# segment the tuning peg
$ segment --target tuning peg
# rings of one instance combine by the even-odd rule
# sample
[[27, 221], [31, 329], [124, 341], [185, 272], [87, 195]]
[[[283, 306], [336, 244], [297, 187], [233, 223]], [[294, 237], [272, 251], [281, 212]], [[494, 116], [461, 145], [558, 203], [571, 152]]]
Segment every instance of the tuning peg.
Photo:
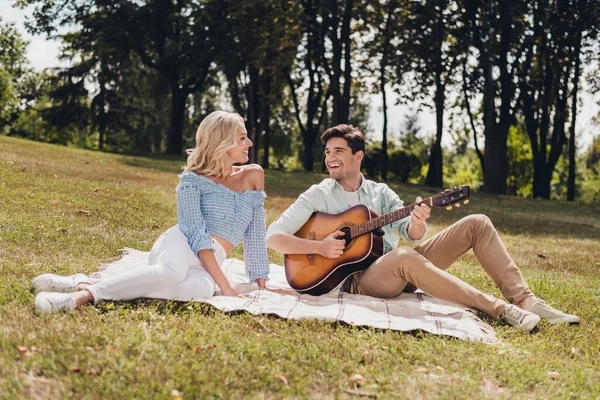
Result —
[[460, 203], [455, 203], [455, 207], [458, 208], [460, 207]]
[[467, 199], [466, 200], [465, 199], [463, 203], [465, 204], [468, 204], [469, 202], [469, 200]]
[[446, 210], [452, 210], [452, 206], [450, 205], [449, 204], [446, 208]]

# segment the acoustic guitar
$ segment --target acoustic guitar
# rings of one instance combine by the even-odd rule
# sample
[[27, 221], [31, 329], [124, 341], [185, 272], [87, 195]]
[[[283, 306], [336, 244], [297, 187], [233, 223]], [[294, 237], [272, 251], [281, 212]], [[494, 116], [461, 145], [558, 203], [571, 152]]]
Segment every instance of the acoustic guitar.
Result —
[[[378, 258], [384, 254], [384, 243], [381, 228], [410, 215], [417, 203], [414, 203], [387, 214], [380, 216], [364, 205], [359, 204], [339, 214], [331, 214], [319, 212], [314, 213], [295, 235], [300, 238], [312, 240], [321, 240], [337, 230], [344, 232], [344, 236], [339, 239], [346, 241], [342, 256], [332, 259], [316, 254], [285, 254], [284, 259], [286, 277], [289, 284], [295, 290], [313, 295], [321, 295], [329, 292], [339, 285], [342, 281], [352, 274], [366, 269]], [[468, 203], [469, 189], [468, 185], [458, 188], [448, 189], [434, 196], [423, 199], [422, 204], [426, 204], [431, 207], [446, 207], [451, 210], [453, 204], [459, 208], [461, 199]]]

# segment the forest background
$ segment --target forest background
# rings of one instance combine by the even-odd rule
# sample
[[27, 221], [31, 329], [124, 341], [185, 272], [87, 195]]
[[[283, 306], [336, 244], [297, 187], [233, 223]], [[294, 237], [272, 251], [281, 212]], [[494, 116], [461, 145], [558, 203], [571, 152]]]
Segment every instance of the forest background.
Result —
[[[180, 158], [185, 149], [193, 146], [196, 125], [205, 115], [219, 108], [242, 114], [254, 144], [250, 160], [272, 169], [323, 171], [322, 150], [318, 138], [323, 129], [339, 123], [351, 123], [365, 131], [369, 143], [363, 172], [376, 179], [440, 187], [468, 184], [487, 193], [600, 202], [600, 153], [599, 116], [577, 124], [582, 108], [589, 110], [600, 89], [600, 3], [592, 0], [418, 1], [380, 0], [299, 1], [253, 0], [238, 2], [225, 0], [69, 1], [20, 0], [2, 3], [2, 8], [15, 7], [27, 11], [26, 32], [60, 42], [60, 66], [41, 70], [29, 61], [22, 27], [0, 19], [0, 134], [101, 151]], [[400, 103], [408, 110], [400, 126], [390, 126], [390, 110]], [[424, 110], [431, 118], [424, 130], [419, 117]], [[374, 118], [372, 102], [382, 103]]]

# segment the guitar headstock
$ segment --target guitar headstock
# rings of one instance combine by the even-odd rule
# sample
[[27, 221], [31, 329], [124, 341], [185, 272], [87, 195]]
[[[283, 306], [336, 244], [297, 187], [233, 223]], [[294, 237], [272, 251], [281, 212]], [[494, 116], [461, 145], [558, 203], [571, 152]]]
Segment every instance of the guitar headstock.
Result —
[[457, 202], [464, 201], [464, 205], [468, 203], [468, 199], [470, 192], [469, 186], [462, 186], [460, 187], [456, 187], [452, 189], [447, 189], [432, 197], [432, 205], [438, 207], [447, 207], [447, 209], [451, 209], [451, 205], [454, 204], [457, 208], [461, 205]]

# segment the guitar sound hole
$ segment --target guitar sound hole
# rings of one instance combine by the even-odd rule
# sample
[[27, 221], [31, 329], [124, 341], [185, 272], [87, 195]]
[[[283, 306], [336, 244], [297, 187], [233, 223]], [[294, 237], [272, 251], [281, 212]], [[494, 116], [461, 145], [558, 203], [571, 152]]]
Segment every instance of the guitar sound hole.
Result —
[[345, 241], [345, 245], [346, 247], [350, 245], [351, 241], [352, 241], [350, 233], [350, 227], [345, 227], [340, 229], [344, 234], [343, 240]]

